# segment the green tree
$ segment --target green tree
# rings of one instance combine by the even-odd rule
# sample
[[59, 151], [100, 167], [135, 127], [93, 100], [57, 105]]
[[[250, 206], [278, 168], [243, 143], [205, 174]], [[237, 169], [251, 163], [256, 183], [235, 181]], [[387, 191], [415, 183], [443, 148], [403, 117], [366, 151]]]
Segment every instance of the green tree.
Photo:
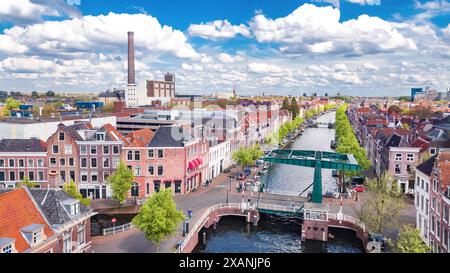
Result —
[[297, 101], [295, 97], [292, 97], [292, 98], [289, 108], [290, 111], [292, 116], [292, 119], [294, 119], [298, 116], [300, 111]]
[[247, 166], [250, 166], [254, 164], [253, 156], [249, 148], [247, 147], [242, 147], [232, 153], [232, 159], [239, 165], [243, 168]]
[[398, 219], [400, 211], [404, 206], [403, 196], [399, 195], [395, 185], [398, 183], [390, 176], [385, 173], [381, 177], [379, 181], [375, 179], [371, 179], [366, 183], [367, 187], [367, 198], [365, 199], [358, 212], [359, 219], [364, 222], [369, 232], [383, 234], [386, 230], [386, 229], [398, 227], [399, 223]]
[[414, 227], [408, 225], [404, 225], [401, 229], [397, 238], [397, 240], [394, 248], [395, 252], [400, 253], [428, 253], [431, 249], [425, 244], [420, 235], [420, 231]]
[[174, 235], [179, 224], [185, 218], [184, 214], [176, 209], [176, 204], [174, 200], [170, 189], [166, 189], [154, 194], [144, 203], [136, 216], [132, 220], [133, 225], [143, 232], [148, 240], [152, 241], [156, 246], [157, 252], [159, 252], [159, 246], [162, 241]]
[[17, 182], [16, 185], [17, 189], [18, 188], [25, 186], [29, 188], [35, 188], [39, 184], [35, 182], [31, 182], [28, 177], [25, 176], [21, 182]]
[[290, 106], [289, 101], [287, 97], [286, 96], [283, 100], [281, 109], [288, 110], [290, 109]]
[[131, 169], [129, 169], [123, 161], [120, 161], [119, 165], [116, 171], [112, 175], [108, 177], [107, 183], [110, 185], [113, 192], [113, 198], [119, 200], [121, 204], [125, 201], [129, 190], [130, 190], [135, 177]]
[[90, 206], [91, 200], [87, 198], [83, 198], [81, 194], [78, 190], [77, 186], [73, 180], [71, 178], [70, 182], [64, 184], [63, 186], [63, 190], [67, 193], [74, 198], [79, 200], [81, 204], [85, 205], [86, 206]]
[[39, 96], [38, 92], [36, 91], [32, 91], [31, 96], [34, 98], [38, 98]]
[[47, 91], [46, 94], [47, 97], [55, 97], [55, 95], [56, 95], [54, 91]]
[[2, 115], [5, 116], [10, 116], [10, 111], [14, 109], [18, 109], [20, 105], [20, 101], [13, 99], [15, 98], [9, 97], [5, 100], [5, 103], [3, 107], [3, 110]]

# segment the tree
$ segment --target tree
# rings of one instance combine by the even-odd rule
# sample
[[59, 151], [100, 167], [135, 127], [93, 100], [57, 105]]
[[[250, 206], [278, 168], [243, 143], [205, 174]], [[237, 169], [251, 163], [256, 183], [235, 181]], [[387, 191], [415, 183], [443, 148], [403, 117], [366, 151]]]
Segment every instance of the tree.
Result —
[[80, 201], [80, 203], [86, 206], [90, 206], [90, 204], [91, 200], [87, 198], [83, 198], [81, 194], [78, 190], [77, 186], [73, 180], [71, 178], [70, 182], [64, 184], [63, 186], [63, 190], [71, 196], [76, 199]]
[[143, 232], [148, 240], [152, 241], [156, 246], [157, 252], [159, 252], [159, 244], [164, 240], [175, 234], [175, 232], [180, 222], [185, 219], [183, 212], [177, 210], [175, 201], [174, 201], [171, 189], [166, 189], [154, 194], [144, 203], [136, 216], [132, 220], [133, 225]]
[[397, 238], [397, 241], [394, 248], [395, 252], [400, 253], [428, 253], [431, 249], [425, 244], [420, 235], [420, 231], [417, 229], [409, 225], [404, 225], [401, 229]]
[[55, 95], [56, 95], [54, 91], [50, 91], [50, 90], [46, 92], [46, 96], [49, 97], [55, 97]]
[[307, 93], [303, 93], [303, 97], [307, 97]]
[[389, 114], [393, 112], [395, 112], [399, 114], [402, 113], [402, 109], [397, 105], [391, 105], [390, 107], [389, 105], [388, 112]]
[[21, 182], [17, 182], [16, 185], [17, 188], [23, 187], [25, 186], [29, 188], [35, 188], [39, 184], [35, 182], [31, 182], [28, 177], [25, 176]]
[[375, 179], [370, 179], [367, 183], [367, 197], [358, 212], [359, 219], [364, 222], [369, 232], [382, 234], [389, 228], [393, 228], [398, 227], [399, 223], [398, 218], [400, 211], [404, 207], [404, 202], [402, 196], [396, 188], [397, 182], [388, 174], [384, 173], [381, 177], [379, 181]]
[[129, 190], [130, 190], [135, 177], [131, 169], [128, 168], [123, 161], [120, 161], [119, 165], [116, 171], [112, 175], [108, 177], [107, 183], [110, 185], [113, 192], [113, 198], [118, 199], [122, 203], [125, 201]]
[[248, 147], [242, 147], [232, 153], [232, 159], [239, 165], [243, 168], [247, 166], [250, 166], [254, 164], [252, 153]]
[[288, 110], [290, 109], [289, 101], [287, 97], [285, 97], [283, 101], [281, 109]]
[[292, 97], [291, 104], [290, 102], [289, 109], [290, 110], [292, 117], [292, 119], [294, 119], [298, 116], [300, 111], [297, 101], [296, 101], [295, 97]]
[[31, 96], [34, 98], [38, 98], [39, 96], [38, 92], [36, 91], [32, 91]]
[[20, 105], [20, 101], [13, 99], [15, 98], [9, 97], [5, 100], [5, 103], [3, 109], [2, 116], [10, 116], [10, 111], [16, 109], [18, 109]]

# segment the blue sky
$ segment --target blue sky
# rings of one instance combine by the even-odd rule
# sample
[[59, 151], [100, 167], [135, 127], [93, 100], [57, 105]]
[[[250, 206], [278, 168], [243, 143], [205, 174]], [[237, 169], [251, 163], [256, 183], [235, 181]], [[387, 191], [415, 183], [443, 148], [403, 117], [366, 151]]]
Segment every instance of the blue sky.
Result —
[[234, 87], [243, 94], [302, 94], [306, 92], [331, 93], [344, 93], [356, 95], [405, 95], [412, 87], [430, 86], [442, 92], [450, 85], [450, 2], [446, 0], [318, 0], [303, 1], [283, 0], [219, 0], [173, 1], [153, 0], [143, 1], [121, 0], [102, 1], [82, 0], [76, 6], [77, 0], [1, 0], [0, 5], [0, 90], [37, 91], [99, 92], [109, 88], [124, 88], [126, 76], [126, 31], [135, 31], [136, 41], [138, 81], [161, 78], [167, 70], [177, 75], [177, 92], [182, 93], [207, 93], [230, 90]]

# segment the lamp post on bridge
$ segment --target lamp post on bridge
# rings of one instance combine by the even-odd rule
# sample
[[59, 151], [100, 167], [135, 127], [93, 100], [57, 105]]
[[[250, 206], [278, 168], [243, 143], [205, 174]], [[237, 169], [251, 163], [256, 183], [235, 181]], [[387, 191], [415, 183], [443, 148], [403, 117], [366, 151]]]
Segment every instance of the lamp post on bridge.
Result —
[[227, 189], [227, 195], [226, 202], [228, 205], [229, 201], [229, 192], [231, 192], [232, 178], [232, 176], [228, 176], [229, 180], [229, 187]]

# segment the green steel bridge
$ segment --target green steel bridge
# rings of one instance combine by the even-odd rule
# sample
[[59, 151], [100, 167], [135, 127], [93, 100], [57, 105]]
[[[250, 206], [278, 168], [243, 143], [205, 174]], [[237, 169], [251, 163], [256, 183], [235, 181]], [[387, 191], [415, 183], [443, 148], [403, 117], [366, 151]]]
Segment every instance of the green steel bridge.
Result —
[[344, 154], [332, 152], [305, 150], [273, 150], [262, 159], [266, 162], [269, 162], [275, 164], [286, 164], [314, 168], [314, 179], [312, 184], [313, 188], [311, 201], [314, 203], [321, 204], [323, 200], [322, 191], [322, 169], [331, 169], [341, 171], [360, 171], [361, 168], [352, 154]]

